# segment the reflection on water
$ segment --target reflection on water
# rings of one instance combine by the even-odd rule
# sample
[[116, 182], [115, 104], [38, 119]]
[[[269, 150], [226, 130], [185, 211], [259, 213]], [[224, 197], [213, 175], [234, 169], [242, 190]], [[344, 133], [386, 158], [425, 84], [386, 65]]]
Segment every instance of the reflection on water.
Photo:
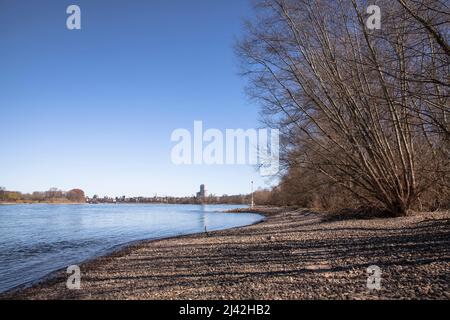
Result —
[[238, 207], [226, 205], [124, 205], [22, 205], [0, 206], [0, 292], [41, 278], [51, 272], [105, 253], [113, 248], [135, 240], [160, 238], [200, 232], [218, 230], [251, 224], [263, 219], [259, 214], [237, 214], [223, 213], [222, 211]]
[[208, 211], [205, 209], [207, 209], [206, 205], [202, 205], [200, 206], [200, 210], [199, 225], [201, 230], [207, 230], [207, 225], [206, 216], [205, 212]]

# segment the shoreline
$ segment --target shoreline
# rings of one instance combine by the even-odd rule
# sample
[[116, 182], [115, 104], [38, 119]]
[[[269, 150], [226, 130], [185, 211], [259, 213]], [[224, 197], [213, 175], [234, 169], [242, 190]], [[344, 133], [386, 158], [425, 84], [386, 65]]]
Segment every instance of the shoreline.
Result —
[[70, 202], [48, 202], [32, 202], [26, 203], [28, 202], [20, 203], [14, 203], [0, 202], [0, 205], [40, 205], [83, 205], [88, 203]]
[[245, 206], [246, 204], [221, 203], [177, 203], [155, 202], [126, 202], [112, 203], [106, 202], [102, 203], [78, 202], [66, 202], [68, 203], [62, 202], [61, 203], [55, 202], [38, 202], [20, 203], [16, 203], [0, 202], [0, 205], [154, 205], [207, 205], [228, 205]]
[[[132, 247], [146, 244], [154, 241], [175, 239], [189, 236], [206, 234], [203, 232], [196, 232], [198, 233], [175, 235], [177, 236], [150, 238], [135, 240], [114, 246], [91, 258], [80, 261], [77, 265], [83, 265], [94, 262], [98, 259], [120, 253], [120, 251], [128, 249]], [[41, 285], [49, 284], [61, 277], [61, 275], [65, 273], [66, 268], [60, 268], [49, 273], [37, 279], [18, 285], [3, 292], [0, 292], [0, 301], [7, 297], [13, 296], [25, 290]], [[258, 224], [263, 222], [266, 220], [271, 208], [268, 210], [266, 209], [270, 207], [261, 207], [255, 210], [249, 208], [251, 211], [241, 208], [226, 210], [222, 213], [253, 213], [261, 215], [262, 219], [249, 225], [218, 230], [207, 232], [206, 233], [207, 234], [211, 234], [215, 232], [236, 229]], [[31, 204], [60, 204], [58, 203], [0, 203], [6, 205]], [[107, 205], [116, 205], [112, 203], [101, 203]], [[72, 204], [91, 204], [89, 203], [69, 203]]]
[[[119, 253], [123, 250], [129, 249], [131, 247], [142, 245], [156, 241], [163, 240], [167, 240], [197, 235], [204, 235], [205, 231], [193, 233], [182, 234], [166, 237], [162, 237], [146, 238], [122, 243], [107, 249], [90, 258], [78, 262], [77, 265], [84, 265], [88, 263], [95, 262], [95, 260]], [[40, 285], [51, 283], [63, 274], [65, 274], [67, 267], [65, 267], [50, 272], [47, 274], [37, 279], [18, 285], [3, 292], [0, 292], [0, 300], [4, 300], [4, 297], [14, 295], [23, 291], [34, 287]], [[261, 215], [262, 219], [251, 224], [247, 225], [206, 232], [206, 234], [210, 234], [221, 231], [236, 229], [258, 224], [264, 222], [267, 217], [265, 211], [259, 210], [250, 212], [245, 210], [247, 208], [240, 208], [236, 209], [233, 209], [222, 211], [222, 213], [252, 213]], [[70, 203], [70, 205], [81, 205], [88, 204], [90, 203]], [[49, 203], [48, 204], [63, 205], [66, 203]], [[102, 205], [116, 205], [112, 203], [102, 203]], [[19, 203], [13, 203], [10, 205], [19, 205]], [[137, 205], [140, 203], [129, 203], [133, 205]], [[31, 203], [34, 204], [47, 204], [47, 203]]]
[[[0, 295], [0, 299], [270, 299], [446, 299], [450, 299], [449, 277], [450, 271], [450, 212], [423, 213], [408, 217], [385, 219], [329, 221], [324, 222], [319, 214], [306, 210], [287, 211], [265, 208], [259, 213], [266, 218], [252, 225], [217, 231], [149, 240], [140, 240], [108, 254], [80, 264], [82, 276], [80, 290], [69, 290], [64, 287], [68, 276], [62, 270], [52, 279], [44, 280], [30, 287]], [[384, 284], [381, 291], [371, 291], [366, 288], [366, 267], [374, 264], [379, 265], [383, 272]]]

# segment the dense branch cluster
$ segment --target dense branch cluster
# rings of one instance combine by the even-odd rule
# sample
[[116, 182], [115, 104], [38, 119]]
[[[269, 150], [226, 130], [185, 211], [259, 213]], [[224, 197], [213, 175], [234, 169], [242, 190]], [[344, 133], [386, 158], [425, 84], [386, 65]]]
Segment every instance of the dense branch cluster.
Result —
[[[405, 215], [411, 209], [432, 209], [449, 204], [449, 107], [448, 103], [450, 54], [448, 40], [450, 14], [448, 4], [443, 0], [384, 0], [374, 1], [352, 0], [260, 0], [256, 5], [257, 18], [247, 25], [247, 35], [237, 46], [237, 52], [242, 61], [243, 74], [249, 79], [248, 94], [262, 104], [263, 121], [269, 126], [279, 128], [282, 133], [282, 157], [285, 169], [276, 197], [282, 203], [315, 204], [324, 206], [367, 205], [382, 207], [395, 215]], [[370, 30], [366, 25], [366, 8], [372, 4], [379, 5], [382, 15], [381, 30]]]

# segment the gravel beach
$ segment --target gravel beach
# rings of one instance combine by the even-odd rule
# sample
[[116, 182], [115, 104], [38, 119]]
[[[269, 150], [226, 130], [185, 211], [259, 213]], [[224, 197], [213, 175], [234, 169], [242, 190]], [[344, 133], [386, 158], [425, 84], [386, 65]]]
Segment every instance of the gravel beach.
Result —
[[[66, 289], [66, 272], [60, 272], [53, 278], [26, 289], [0, 296], [1, 299], [446, 299], [450, 299], [450, 212], [420, 213], [406, 217], [387, 219], [325, 221], [322, 215], [306, 210], [286, 212], [275, 210], [264, 210], [267, 220], [254, 225], [227, 230], [140, 243], [81, 265], [81, 290]], [[381, 290], [368, 290], [367, 285], [367, 267], [375, 265], [381, 269]]]

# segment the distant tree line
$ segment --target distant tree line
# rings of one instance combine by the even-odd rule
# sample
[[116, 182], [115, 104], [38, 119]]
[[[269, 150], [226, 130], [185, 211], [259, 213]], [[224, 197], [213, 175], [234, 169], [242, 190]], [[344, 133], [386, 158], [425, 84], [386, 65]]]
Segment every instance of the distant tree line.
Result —
[[85, 203], [85, 195], [83, 190], [79, 189], [73, 189], [69, 191], [62, 191], [55, 188], [52, 188], [47, 191], [42, 192], [36, 191], [32, 193], [23, 193], [16, 191], [9, 191], [2, 187], [0, 189], [0, 202], [13, 203]]
[[[281, 133], [281, 159], [283, 167], [280, 185], [265, 194], [267, 201], [275, 204], [330, 208], [369, 206], [380, 208], [395, 216], [408, 214], [409, 210], [423, 210], [448, 209], [450, 204], [450, 159], [449, 155], [450, 121], [449, 95], [450, 53], [449, 38], [450, 18], [448, 0], [381, 0], [377, 1], [355, 0], [258, 0], [255, 7], [257, 17], [246, 24], [246, 34], [235, 48], [242, 63], [242, 73], [250, 81], [247, 90], [250, 97], [262, 105], [262, 122], [269, 127], [279, 129]], [[381, 7], [381, 30], [372, 30], [367, 27], [367, 7], [373, 3]]]
[[204, 198], [200, 198], [195, 196], [179, 197], [168, 196], [140, 197], [128, 197], [124, 196], [120, 197], [100, 197], [97, 195], [95, 195], [91, 198], [86, 198], [88, 203], [96, 204], [105, 203], [130, 204], [137, 203], [152, 203], [183, 204], [239, 204], [246, 205], [250, 204], [251, 200], [251, 195], [224, 195], [220, 196], [210, 195]]

